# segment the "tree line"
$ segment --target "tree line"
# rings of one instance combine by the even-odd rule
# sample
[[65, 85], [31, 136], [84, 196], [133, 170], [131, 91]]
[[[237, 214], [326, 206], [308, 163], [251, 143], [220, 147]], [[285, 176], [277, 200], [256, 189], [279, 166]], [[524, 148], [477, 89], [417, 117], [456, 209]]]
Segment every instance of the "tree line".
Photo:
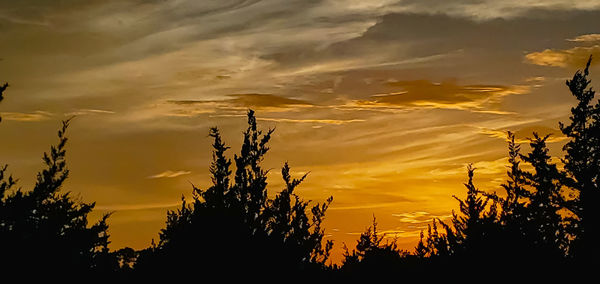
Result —
[[[454, 197], [459, 204], [449, 221], [433, 219], [412, 251], [399, 249], [395, 241], [387, 239], [377, 231], [377, 220], [362, 233], [352, 249], [346, 247], [342, 264], [331, 264], [330, 257], [333, 242], [325, 239], [324, 217], [333, 197], [322, 203], [309, 203], [296, 194], [295, 190], [307, 176], [293, 177], [287, 162], [281, 169], [285, 187], [271, 198], [267, 193], [267, 172], [260, 164], [269, 150], [269, 142], [274, 129], [259, 130], [254, 111], [249, 110], [240, 152], [230, 159], [227, 154], [230, 149], [224, 142], [218, 128], [211, 128], [209, 134], [212, 139], [211, 186], [204, 189], [193, 186], [191, 201], [182, 197], [181, 207], [167, 212], [165, 227], [160, 230], [158, 241], [141, 250], [126, 248], [109, 251], [108, 213], [94, 223], [87, 220], [96, 203], [83, 203], [61, 188], [69, 173], [66, 162], [67, 130], [71, 119], [64, 121], [58, 132], [58, 142], [43, 154], [44, 169], [37, 174], [35, 186], [28, 191], [16, 186], [18, 180], [9, 175], [7, 165], [0, 168], [0, 272], [33, 271], [47, 275], [92, 275], [113, 279], [128, 279], [187, 276], [203, 279], [216, 276], [224, 280], [240, 279], [305, 281], [370, 279], [383, 276], [429, 275], [447, 278], [469, 275], [507, 275], [501, 273], [524, 273], [528, 275], [564, 275], [583, 271], [599, 263], [600, 248], [600, 103], [588, 79], [591, 56], [584, 70], [577, 71], [565, 84], [577, 101], [567, 122], [558, 125], [567, 139], [560, 162], [552, 161], [547, 144], [548, 137], [532, 133], [529, 152], [523, 152], [513, 133], [508, 133], [508, 166], [506, 179], [500, 192], [479, 189], [473, 181], [476, 170], [472, 165], [467, 166], [466, 198]], [[0, 84], [0, 103], [8, 86]]]

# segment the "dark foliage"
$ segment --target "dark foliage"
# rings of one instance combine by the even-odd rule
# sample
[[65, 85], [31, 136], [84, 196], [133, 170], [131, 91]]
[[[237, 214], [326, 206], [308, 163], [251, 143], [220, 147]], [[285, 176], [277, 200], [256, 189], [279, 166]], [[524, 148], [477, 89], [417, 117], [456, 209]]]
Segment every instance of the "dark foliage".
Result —
[[[286, 187], [273, 198], [267, 196], [267, 170], [262, 169], [261, 162], [269, 149], [267, 145], [273, 132], [272, 128], [265, 133], [257, 129], [256, 121], [253, 111], [248, 111], [248, 127], [244, 134], [240, 155], [234, 155], [235, 171], [233, 183], [230, 179], [232, 162], [224, 155], [229, 148], [223, 143], [218, 128], [212, 128], [209, 135], [214, 139], [213, 148], [213, 161], [210, 167], [213, 185], [205, 190], [193, 187], [193, 201], [189, 205], [184, 198], [180, 209], [168, 213], [166, 228], [160, 231], [160, 240], [158, 244], [142, 252], [135, 268], [145, 274], [160, 271], [176, 271], [188, 269], [201, 269], [204, 274], [218, 276], [224, 279], [244, 277], [253, 278], [261, 278], [261, 271], [266, 269], [283, 274], [291, 273], [305, 277], [323, 272], [332, 246], [332, 241], [323, 241], [324, 233], [322, 222], [331, 198], [324, 203], [311, 206], [295, 194], [296, 187], [305, 179], [306, 175], [298, 179], [292, 178], [287, 162], [282, 169], [282, 174]], [[224, 273], [228, 269], [234, 269], [236, 273]]]
[[33, 190], [25, 191], [20, 188], [14, 189], [17, 182], [12, 176], [6, 176], [7, 166], [0, 168], [0, 250], [2, 254], [2, 268], [8, 271], [26, 268], [41, 272], [46, 271], [77, 273], [103, 272], [113, 269], [110, 255], [108, 251], [107, 214], [96, 224], [89, 225], [87, 217], [94, 207], [94, 203], [85, 203], [77, 201], [69, 192], [63, 193], [60, 190], [69, 172], [66, 167], [65, 150], [67, 139], [65, 135], [69, 122], [67, 119], [58, 133], [59, 141], [57, 145], [50, 148], [50, 152], [44, 153], [43, 160], [46, 168], [37, 174], [37, 180]]
[[377, 223], [374, 217], [372, 225], [365, 230], [360, 236], [355, 247], [352, 251], [345, 247], [344, 259], [338, 275], [339, 279], [347, 281], [366, 280], [376, 278], [386, 278], [393, 277], [400, 273], [404, 275], [417, 275], [422, 269], [421, 265], [422, 260], [415, 255], [411, 255], [408, 251], [399, 249], [395, 240], [388, 240], [384, 242], [384, 236], [377, 231]]
[[570, 139], [563, 149], [566, 153], [563, 161], [566, 174], [568, 178], [567, 182], [576, 192], [577, 197], [571, 202], [569, 209], [573, 211], [577, 217], [573, 230], [576, 237], [572, 247], [572, 253], [576, 257], [590, 261], [600, 253], [600, 245], [597, 241], [600, 237], [600, 208], [598, 204], [600, 200], [600, 103], [595, 96], [595, 92], [589, 85], [591, 81], [587, 78], [592, 58], [590, 57], [584, 70], [576, 72], [572, 79], [566, 81], [566, 85], [578, 102], [571, 110], [570, 122], [568, 124], [560, 123], [561, 132]]

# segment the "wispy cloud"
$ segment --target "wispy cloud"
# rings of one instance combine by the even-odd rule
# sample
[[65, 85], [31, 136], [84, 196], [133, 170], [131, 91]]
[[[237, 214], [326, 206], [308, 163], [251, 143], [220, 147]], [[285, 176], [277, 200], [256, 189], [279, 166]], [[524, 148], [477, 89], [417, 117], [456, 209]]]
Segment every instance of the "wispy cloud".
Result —
[[567, 39], [568, 41], [575, 42], [596, 42], [600, 41], [600, 34], [584, 34], [571, 39]]
[[438, 218], [443, 220], [452, 216], [451, 214], [443, 215], [434, 215], [428, 212], [422, 211], [414, 211], [416, 212], [396, 213], [392, 214], [392, 216], [397, 217], [401, 223], [416, 224], [430, 223], [434, 219], [438, 219]]
[[169, 170], [153, 175], [147, 177], [151, 179], [160, 178], [172, 178], [184, 175], [190, 174], [192, 172], [190, 171], [182, 171], [184, 170], [174, 171]]
[[115, 112], [114, 111], [95, 109], [80, 109], [70, 112], [64, 114], [67, 116], [74, 116], [72, 115], [78, 116], [85, 115], [104, 114], [115, 114]]
[[52, 118], [53, 114], [49, 112], [43, 111], [36, 111], [34, 112], [29, 113], [21, 112], [4, 112], [3, 111], [2, 116], [4, 120], [14, 121], [27, 122], [35, 122], [48, 120]]

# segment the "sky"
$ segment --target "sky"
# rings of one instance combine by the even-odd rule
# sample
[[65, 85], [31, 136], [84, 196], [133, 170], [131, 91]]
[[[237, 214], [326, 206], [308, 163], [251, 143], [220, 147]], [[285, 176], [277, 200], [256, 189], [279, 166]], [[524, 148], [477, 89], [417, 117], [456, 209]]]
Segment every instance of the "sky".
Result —
[[[269, 169], [269, 191], [272, 195], [283, 188], [280, 169], [287, 160], [295, 177], [310, 173], [297, 192], [305, 199], [323, 203], [330, 195], [335, 198], [326, 216], [326, 238], [335, 240], [334, 259], [340, 259], [343, 244], [353, 247], [359, 235], [376, 217], [379, 231], [396, 240], [402, 248], [413, 249], [421, 232], [433, 218], [447, 219], [458, 205], [452, 196], [465, 196], [466, 164], [473, 163], [476, 169], [475, 182], [482, 191], [500, 191], [506, 170], [506, 131], [514, 131], [525, 152], [532, 131], [551, 135], [549, 146], [558, 160], [564, 138], [558, 129], [558, 121], [566, 121], [574, 100], [563, 83], [593, 55], [600, 60], [600, 1], [533, 0], [261, 0], [108, 0], [16, 1], [0, 0], [0, 81], [11, 84], [0, 107], [0, 164], [6, 164], [25, 190], [35, 183], [35, 173], [42, 168], [41, 156], [55, 140], [60, 121], [75, 115], [69, 130], [68, 163], [71, 173], [64, 188], [85, 202], [96, 201], [95, 218], [110, 211], [111, 249], [129, 246], [138, 249], [147, 247], [166, 221], [166, 211], [177, 208], [182, 196], [191, 197], [192, 184], [205, 189], [211, 184], [208, 169], [211, 158], [209, 127], [219, 126], [232, 154], [239, 151], [248, 108], [256, 111], [260, 128], [276, 128], [264, 166]], [[600, 80], [600, 69], [591, 64], [592, 85]]]

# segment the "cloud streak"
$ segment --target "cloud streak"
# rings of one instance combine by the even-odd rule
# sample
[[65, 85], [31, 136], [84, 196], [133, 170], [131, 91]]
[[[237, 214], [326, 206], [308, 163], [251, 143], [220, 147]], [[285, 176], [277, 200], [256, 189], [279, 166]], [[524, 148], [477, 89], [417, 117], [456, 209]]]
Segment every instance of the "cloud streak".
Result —
[[2, 113], [3, 119], [8, 121], [31, 122], [37, 122], [44, 121], [52, 119], [53, 115], [52, 113], [44, 111], [37, 111], [28, 113], [24, 112], [4, 112]]
[[174, 171], [168, 170], [154, 175], [148, 176], [149, 179], [168, 178], [173, 178], [184, 175], [187, 175], [191, 173], [191, 171], [182, 171], [184, 170]]

